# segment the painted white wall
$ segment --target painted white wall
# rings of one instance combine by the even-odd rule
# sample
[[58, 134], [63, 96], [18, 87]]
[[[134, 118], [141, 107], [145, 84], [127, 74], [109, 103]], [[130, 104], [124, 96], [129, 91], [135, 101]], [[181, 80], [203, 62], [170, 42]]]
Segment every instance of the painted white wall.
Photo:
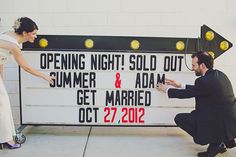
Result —
[[[54, 34], [77, 35], [128, 35], [143, 36], [166, 37], [190, 37], [195, 38], [200, 36], [200, 28], [204, 23], [233, 43], [236, 44], [236, 0], [177, 0], [179, 1], [171, 0], [100, 0], [33, 0], [0, 0], [0, 32], [11, 30], [14, 20], [22, 16], [26, 16], [32, 18], [39, 25], [39, 34]], [[4, 76], [6, 87], [10, 96], [15, 122], [19, 124], [19, 102], [18, 69], [16, 63], [13, 61], [6, 65]], [[222, 70], [227, 74], [231, 81], [235, 92], [236, 92], [236, 45], [228, 51], [215, 61], [215, 68]]]

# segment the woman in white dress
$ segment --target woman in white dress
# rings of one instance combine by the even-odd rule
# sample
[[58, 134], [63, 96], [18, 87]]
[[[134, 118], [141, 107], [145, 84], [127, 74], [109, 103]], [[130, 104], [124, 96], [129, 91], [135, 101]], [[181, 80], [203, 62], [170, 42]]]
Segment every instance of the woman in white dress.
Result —
[[23, 69], [27, 72], [36, 76], [44, 79], [50, 83], [54, 83], [53, 82], [54, 77], [44, 75], [44, 74], [29, 66], [23, 57], [21, 53], [20, 44], [21, 44], [28, 41], [29, 42], [33, 43], [37, 35], [38, 28], [35, 22], [31, 20], [32, 19], [25, 17], [23, 17], [16, 20], [13, 27], [15, 31], [11, 31], [0, 34], [0, 139], [1, 149], [4, 145], [6, 146], [10, 149], [20, 148], [19, 144], [15, 143], [14, 138], [15, 134], [16, 136], [14, 124], [11, 111], [9, 98], [2, 80], [3, 74], [3, 68], [4, 64], [8, 61], [12, 54], [13, 57], [20, 66]]

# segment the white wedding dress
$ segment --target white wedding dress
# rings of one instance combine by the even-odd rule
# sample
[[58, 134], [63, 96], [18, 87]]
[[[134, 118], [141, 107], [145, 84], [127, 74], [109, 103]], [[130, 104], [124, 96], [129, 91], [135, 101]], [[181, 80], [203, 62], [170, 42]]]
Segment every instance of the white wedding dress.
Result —
[[[13, 119], [12, 114], [9, 97], [8, 95], [5, 87], [1, 75], [0, 77], [0, 143], [4, 143], [9, 141], [12, 140], [13, 136], [17, 135], [16, 134]], [[0, 64], [4, 64], [8, 62], [9, 61], [11, 57], [11, 53], [4, 49], [0, 48]], [[20, 45], [18, 44], [16, 39], [6, 34], [0, 34], [0, 43], [2, 40], [7, 41], [13, 43], [20, 47]]]

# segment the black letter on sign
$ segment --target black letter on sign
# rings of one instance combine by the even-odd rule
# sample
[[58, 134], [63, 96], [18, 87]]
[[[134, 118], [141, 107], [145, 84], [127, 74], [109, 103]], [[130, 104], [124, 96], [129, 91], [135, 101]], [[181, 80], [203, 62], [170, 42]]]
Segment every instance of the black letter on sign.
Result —
[[42, 54], [40, 54], [40, 68], [42, 69], [46, 69], [46, 54], [44, 53]]

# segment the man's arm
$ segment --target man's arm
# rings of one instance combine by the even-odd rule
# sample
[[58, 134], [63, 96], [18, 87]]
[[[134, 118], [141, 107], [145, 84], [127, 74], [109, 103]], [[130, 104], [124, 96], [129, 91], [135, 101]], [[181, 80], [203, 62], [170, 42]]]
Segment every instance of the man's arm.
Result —
[[194, 85], [185, 85], [185, 88], [182, 89], [190, 89], [194, 88]]
[[180, 99], [191, 98], [195, 96], [195, 92], [194, 87], [193, 88], [185, 89], [180, 89], [170, 88], [167, 93], [169, 98], [178, 98]]
[[206, 88], [205, 86], [200, 79], [198, 79], [195, 81], [195, 85], [186, 85], [186, 87], [185, 89], [179, 88], [172, 88], [167, 85], [163, 84], [157, 84], [157, 90], [167, 93], [169, 98], [178, 98], [182, 99], [186, 98], [190, 98], [198, 96], [203, 96], [205, 95], [207, 90], [204, 88]]
[[195, 81], [195, 85], [186, 85], [186, 89], [176, 89], [172, 88], [168, 90], [168, 94], [167, 92], [169, 98], [180, 98], [178, 99], [190, 98], [199, 96], [203, 96], [207, 95], [207, 89], [206, 91], [207, 86], [205, 85], [204, 85], [203, 81], [200, 80], [202, 79], [198, 79]]

